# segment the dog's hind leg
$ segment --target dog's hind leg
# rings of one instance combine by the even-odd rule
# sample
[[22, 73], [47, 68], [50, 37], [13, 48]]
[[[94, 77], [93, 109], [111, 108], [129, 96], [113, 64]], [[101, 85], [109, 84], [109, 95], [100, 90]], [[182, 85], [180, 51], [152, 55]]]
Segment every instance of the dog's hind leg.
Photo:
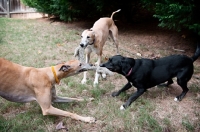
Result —
[[180, 87], [181, 85], [182, 90], [183, 90], [181, 94], [174, 99], [174, 101], [181, 101], [189, 90], [187, 86], [187, 81], [189, 80], [185, 80], [177, 79], [177, 82]]
[[118, 39], [118, 30], [116, 26], [114, 25], [110, 28], [109, 33], [116, 47], [117, 53], [118, 55], [119, 53], [119, 49], [118, 48], [119, 44]]
[[91, 117], [85, 117], [78, 115], [74, 113], [72, 113], [65, 111], [59, 109], [52, 106], [51, 103], [51, 94], [48, 87], [47, 89], [46, 87], [45, 92], [40, 92], [39, 94], [39, 91], [36, 95], [36, 99], [42, 110], [43, 115], [55, 115], [60, 116], [71, 117], [73, 119], [82, 121], [87, 122], [91, 122], [89, 123], [95, 122], [95, 118]]
[[168, 83], [164, 83], [157, 85], [163, 87], [167, 87], [172, 84], [173, 84], [173, 80], [171, 79], [170, 79], [166, 82]]
[[185, 68], [183, 68], [185, 69], [181, 72], [177, 74], [177, 82], [178, 84], [182, 89], [183, 90], [181, 94], [174, 99], [176, 101], [181, 101], [186, 94], [189, 90], [187, 86], [187, 82], [191, 79], [193, 72], [193, 65], [190, 66]]

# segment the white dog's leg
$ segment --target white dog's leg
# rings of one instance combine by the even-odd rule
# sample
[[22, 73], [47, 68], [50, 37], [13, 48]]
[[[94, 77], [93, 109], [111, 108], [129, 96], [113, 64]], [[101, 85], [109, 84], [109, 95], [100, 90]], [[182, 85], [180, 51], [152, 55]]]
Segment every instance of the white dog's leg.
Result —
[[94, 86], [98, 85], [98, 80], [100, 75], [97, 71], [95, 74]]
[[[98, 81], [100, 74], [96, 71], [95, 75], [94, 86], [98, 85]], [[101, 55], [98, 55], [98, 59], [96, 63], [94, 64], [97, 66], [99, 66], [101, 62]]]
[[[84, 74], [83, 78], [81, 82], [82, 84], [86, 84], [87, 80], [87, 72], [84, 72]], [[86, 58], [85, 56], [86, 63], [89, 63], [90, 59], [90, 53], [86, 53]]]
[[84, 72], [84, 75], [82, 80], [81, 83], [84, 84], [87, 82], [87, 72]]

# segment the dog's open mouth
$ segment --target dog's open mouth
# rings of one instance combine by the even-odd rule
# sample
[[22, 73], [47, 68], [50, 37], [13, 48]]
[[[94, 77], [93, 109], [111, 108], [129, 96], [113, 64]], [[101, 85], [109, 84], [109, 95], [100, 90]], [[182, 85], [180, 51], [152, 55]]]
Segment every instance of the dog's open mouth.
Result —
[[89, 70], [85, 68], [82, 69], [81, 69], [77, 72], [83, 72]]

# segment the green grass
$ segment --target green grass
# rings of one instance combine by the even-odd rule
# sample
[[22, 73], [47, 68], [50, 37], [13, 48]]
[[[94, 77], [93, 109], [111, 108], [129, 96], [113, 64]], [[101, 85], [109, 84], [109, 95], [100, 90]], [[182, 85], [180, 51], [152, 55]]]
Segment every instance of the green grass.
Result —
[[[76, 121], [70, 118], [51, 116], [43, 116], [41, 109], [36, 102], [26, 103], [27, 104], [10, 102], [0, 98], [0, 131], [5, 132], [19, 132], [26, 131], [49, 132], [56, 131], [55, 127], [61, 120], [70, 132], [84, 131], [88, 132], [92, 131], [103, 132], [150, 132], [173, 131], [197, 131], [200, 129], [199, 120], [200, 119], [199, 108], [200, 103], [199, 98], [196, 98], [196, 94], [199, 93], [199, 82], [193, 78], [189, 85], [190, 92], [182, 102], [174, 102], [173, 100], [176, 95], [179, 94], [178, 87], [175, 83], [171, 88], [155, 88], [151, 89], [146, 92], [134, 102], [131, 105], [127, 110], [121, 111], [119, 108], [129, 97], [137, 89], [131, 89], [114, 98], [111, 95], [112, 92], [118, 90], [127, 83], [123, 76], [116, 74], [113, 76], [109, 77], [105, 80], [101, 78], [99, 80], [99, 84], [97, 87], [93, 87], [94, 76], [95, 72], [88, 72], [88, 82], [84, 85], [80, 84], [83, 74], [76, 75], [62, 80], [60, 86], [56, 86], [57, 93], [61, 96], [84, 98], [86, 101], [79, 103], [54, 103], [53, 106], [63, 110], [76, 113], [85, 116], [91, 116], [96, 118], [97, 122], [92, 124]], [[34, 67], [45, 67], [58, 64], [57, 63], [75, 59], [73, 55], [75, 48], [79, 45], [81, 32], [88, 27], [82, 27], [75, 23], [74, 26], [72, 23], [68, 24], [59, 22], [52, 23], [45, 19], [30, 20], [14, 19], [0, 18], [0, 57], [1, 57], [22, 65]], [[108, 41], [104, 48], [104, 52], [103, 56], [111, 56], [115, 54], [115, 47]], [[151, 49], [141, 42], [142, 46], [138, 46], [138, 50], [145, 51], [152, 51], [156, 54], [166, 54], [170, 52], [157, 49]], [[132, 39], [128, 38], [121, 31], [120, 40], [120, 47], [130, 47]], [[121, 54], [125, 56], [132, 56], [131, 51], [126, 52], [127, 49], [120, 48]], [[92, 62], [98, 60], [96, 56], [92, 54]], [[199, 73], [199, 67], [195, 65], [195, 73]], [[87, 101], [87, 99], [93, 97], [94, 101]]]

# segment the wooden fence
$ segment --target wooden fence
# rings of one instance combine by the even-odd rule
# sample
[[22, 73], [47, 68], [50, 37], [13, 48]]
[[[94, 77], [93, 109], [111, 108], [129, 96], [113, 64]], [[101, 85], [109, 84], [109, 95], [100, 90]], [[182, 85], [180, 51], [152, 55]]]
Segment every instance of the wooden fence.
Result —
[[31, 13], [35, 13], [36, 11], [36, 10], [27, 6], [23, 5], [21, 1], [19, 0], [0, 0], [0, 16], [4, 16], [11, 17], [12, 14], [18, 14]]

